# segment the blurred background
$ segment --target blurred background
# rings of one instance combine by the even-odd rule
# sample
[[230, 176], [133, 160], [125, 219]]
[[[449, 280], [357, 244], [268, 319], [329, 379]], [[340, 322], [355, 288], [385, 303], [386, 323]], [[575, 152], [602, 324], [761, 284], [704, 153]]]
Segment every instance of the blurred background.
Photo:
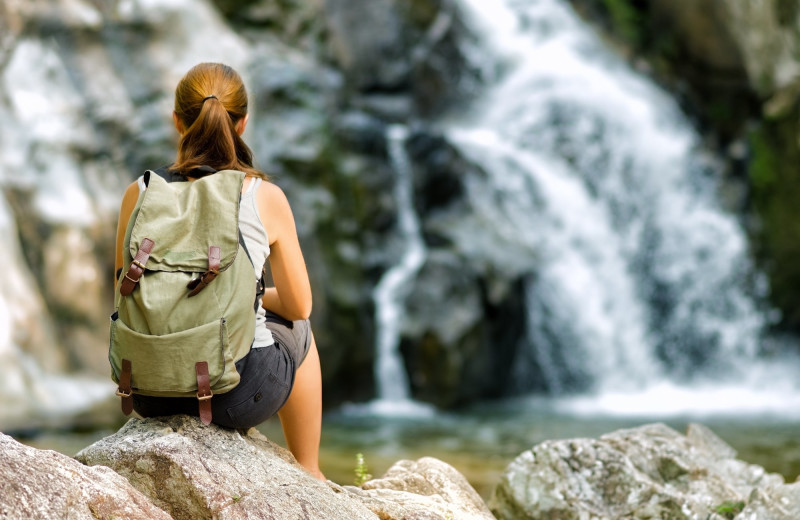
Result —
[[[660, 420], [681, 429], [690, 421], [703, 422], [739, 450], [739, 457], [794, 479], [800, 470], [800, 364], [800, 29], [800, 0], [135, 0], [0, 0], [0, 367], [0, 430], [35, 446], [73, 453], [124, 423], [108, 374], [107, 317], [112, 311], [113, 245], [118, 206], [124, 188], [145, 170], [172, 162], [176, 138], [171, 120], [174, 85], [198, 61], [224, 61], [244, 75], [251, 101], [251, 122], [245, 135], [261, 167], [288, 193], [315, 291], [313, 324], [322, 359], [326, 410], [321, 463], [329, 478], [351, 483], [358, 451], [376, 475], [400, 458], [434, 455], [462, 470], [485, 497], [502, 469], [516, 454], [545, 439], [598, 435], [622, 427]], [[273, 419], [261, 427], [272, 439], [283, 440]]]

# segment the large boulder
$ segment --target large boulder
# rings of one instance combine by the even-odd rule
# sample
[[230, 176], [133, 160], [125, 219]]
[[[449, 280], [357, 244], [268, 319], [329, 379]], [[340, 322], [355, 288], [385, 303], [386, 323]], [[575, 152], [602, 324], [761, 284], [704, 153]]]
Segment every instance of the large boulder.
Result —
[[384, 520], [411, 518], [442, 520], [449, 518], [490, 519], [491, 515], [476, 492], [456, 470], [441, 461], [428, 458], [397, 463], [383, 478], [370, 481], [361, 488], [320, 482], [307, 473], [286, 450], [270, 441], [255, 429], [243, 432], [202, 425], [196, 417], [175, 416], [170, 418], [132, 419], [115, 434], [101, 440], [81, 451], [75, 458], [86, 464], [108, 466], [128, 479], [132, 485], [175, 519], [217, 519], [221, 520], [318, 518], [355, 520], [380, 518]]
[[782, 476], [768, 473], [762, 468], [736, 459], [734, 450], [707, 428], [699, 425], [690, 425], [685, 436], [662, 424], [652, 424], [608, 434], [596, 439], [579, 439], [546, 441], [523, 453], [508, 466], [489, 503], [494, 514], [501, 519], [514, 518], [576, 520], [590, 517], [599, 520], [626, 518], [653, 518], [721, 520], [725, 518], [752, 519], [788, 520], [797, 518], [800, 510], [800, 484], [784, 484]]
[[53, 451], [36, 449], [19, 443], [8, 436], [0, 434], [0, 519], [51, 519], [90, 520], [120, 518], [131, 520], [172, 520], [169, 515], [154, 505], [122, 477], [107, 467], [87, 467], [67, 456]]
[[116, 433], [95, 443], [78, 453], [76, 458], [86, 464], [107, 466], [123, 476], [157, 505], [168, 512], [177, 520], [217, 519], [226, 520], [254, 518], [272, 519], [295, 518], [327, 518], [374, 519], [375, 515], [367, 508], [312, 477], [299, 466], [288, 452], [270, 441], [253, 428], [246, 434], [213, 426], [205, 427], [195, 417], [175, 416], [167, 418], [139, 420], [132, 419]]

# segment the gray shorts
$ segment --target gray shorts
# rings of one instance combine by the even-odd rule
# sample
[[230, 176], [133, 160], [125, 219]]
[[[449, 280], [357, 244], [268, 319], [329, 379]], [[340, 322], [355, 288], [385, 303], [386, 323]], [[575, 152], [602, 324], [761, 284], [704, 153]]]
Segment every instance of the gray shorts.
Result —
[[[266, 327], [271, 330], [275, 343], [266, 347], [254, 348], [235, 365], [241, 377], [240, 383], [232, 390], [223, 394], [217, 394], [211, 399], [213, 422], [223, 427], [245, 429], [258, 425], [274, 415], [286, 402], [293, 386], [296, 372], [308, 353], [312, 338], [308, 319], [292, 322], [268, 311]], [[149, 417], [182, 414], [198, 416], [198, 402], [196, 398], [146, 396], [133, 394], [134, 410], [143, 417]]]

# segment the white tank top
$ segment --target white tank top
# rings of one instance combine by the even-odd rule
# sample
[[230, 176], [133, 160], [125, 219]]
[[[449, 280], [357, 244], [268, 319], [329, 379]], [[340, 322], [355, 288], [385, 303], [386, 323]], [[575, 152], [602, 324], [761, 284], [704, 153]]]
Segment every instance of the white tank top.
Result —
[[[253, 264], [256, 281], [261, 278], [263, 268], [270, 252], [268, 236], [260, 218], [254, 194], [256, 193], [262, 181], [262, 178], [251, 177], [245, 180], [245, 183], [249, 183], [243, 192], [240, 200], [239, 223], [239, 228], [251, 260]], [[266, 318], [265, 309], [259, 305], [256, 316], [255, 338], [254, 339], [253, 348], [267, 347], [275, 343], [271, 332], [266, 326]]]
[[[246, 187], [242, 193], [240, 201], [239, 220], [239, 228], [246, 248], [254, 268], [255, 281], [257, 282], [262, 276], [262, 269], [265, 264], [270, 252], [268, 237], [260, 218], [254, 195], [262, 182], [262, 178], [250, 177], [245, 179]], [[252, 348], [259, 348], [274, 345], [274, 340], [271, 332], [266, 326], [266, 311], [260, 304], [256, 314], [255, 335]], [[142, 175], [138, 180], [140, 193], [147, 189]]]

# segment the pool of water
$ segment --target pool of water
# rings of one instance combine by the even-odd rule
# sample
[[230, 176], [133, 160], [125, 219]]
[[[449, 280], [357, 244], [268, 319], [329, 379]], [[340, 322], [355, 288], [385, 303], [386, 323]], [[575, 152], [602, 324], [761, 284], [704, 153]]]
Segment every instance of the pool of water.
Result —
[[[327, 413], [324, 418], [321, 452], [321, 466], [327, 477], [341, 484], [352, 484], [355, 478], [356, 454], [361, 453], [371, 474], [379, 477], [397, 460], [433, 456], [450, 464], [461, 472], [484, 498], [488, 499], [506, 465], [520, 453], [545, 440], [581, 437], [596, 437], [615, 430], [660, 421], [682, 432], [690, 422], [698, 422], [707, 426], [737, 450], [739, 459], [765, 467], [768, 471], [778, 473], [791, 483], [800, 473], [800, 418], [783, 418], [775, 415], [673, 416], [622, 417], [605, 414], [585, 415], [561, 412], [549, 405], [526, 402], [489, 403], [450, 413], [433, 412], [393, 414], [365, 407], [347, 407]], [[123, 421], [120, 415], [120, 422], [102, 428], [79, 431], [59, 430], [42, 430], [16, 435], [22, 442], [43, 449], [52, 449], [72, 456], [84, 447], [113, 432]], [[285, 445], [279, 422], [274, 418], [258, 428], [277, 444]]]

